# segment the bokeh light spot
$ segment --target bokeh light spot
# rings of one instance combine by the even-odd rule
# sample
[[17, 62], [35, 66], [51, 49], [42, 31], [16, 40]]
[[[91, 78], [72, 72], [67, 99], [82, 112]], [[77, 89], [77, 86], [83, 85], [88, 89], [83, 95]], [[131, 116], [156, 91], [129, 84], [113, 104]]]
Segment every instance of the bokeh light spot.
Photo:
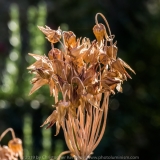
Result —
[[17, 24], [15, 21], [10, 21], [8, 24], [8, 28], [12, 31], [16, 31], [18, 29], [18, 25]]
[[13, 51], [12, 51], [9, 56], [10, 60], [12, 61], [16, 61], [17, 60], [19, 56], [17, 52]]
[[19, 44], [19, 38], [18, 40], [17, 36], [12, 36], [10, 39], [10, 44], [13, 46], [18, 46]]
[[32, 103], [30, 104], [33, 109], [38, 109], [40, 106], [40, 102], [38, 100], [34, 100], [30, 102]]

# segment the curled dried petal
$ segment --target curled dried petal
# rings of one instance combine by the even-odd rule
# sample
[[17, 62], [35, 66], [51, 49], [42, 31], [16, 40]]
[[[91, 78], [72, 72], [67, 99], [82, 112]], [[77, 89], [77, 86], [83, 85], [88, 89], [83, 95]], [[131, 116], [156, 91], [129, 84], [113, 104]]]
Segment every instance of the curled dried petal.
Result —
[[76, 35], [71, 31], [67, 31], [69, 32], [64, 32], [63, 35], [64, 38], [64, 42], [67, 47], [71, 47], [72, 48], [76, 47], [77, 42], [76, 41]]
[[117, 59], [120, 61], [121, 65], [122, 65], [126, 68], [133, 72], [135, 74], [136, 74], [134, 70], [125, 62], [121, 59], [119, 58]]
[[42, 27], [43, 26], [38, 26], [39, 29], [45, 34], [47, 39], [48, 39], [49, 42], [54, 43], [58, 43], [56, 42], [60, 41], [61, 37], [61, 30], [59, 27], [58, 30], [52, 30], [50, 27], [46, 26], [46, 28]]
[[104, 48], [106, 52], [106, 53], [108, 56], [109, 57], [112, 59], [116, 59], [118, 49], [114, 43], [113, 45], [109, 46], [105, 46], [105, 48]]
[[47, 124], [48, 124], [47, 129], [53, 126], [57, 120], [58, 115], [57, 110], [54, 110], [52, 113], [45, 121], [40, 127], [42, 127]]
[[46, 79], [40, 79], [36, 80], [29, 94], [30, 96], [32, 94], [37, 90], [44, 85], [48, 83], [48, 80]]

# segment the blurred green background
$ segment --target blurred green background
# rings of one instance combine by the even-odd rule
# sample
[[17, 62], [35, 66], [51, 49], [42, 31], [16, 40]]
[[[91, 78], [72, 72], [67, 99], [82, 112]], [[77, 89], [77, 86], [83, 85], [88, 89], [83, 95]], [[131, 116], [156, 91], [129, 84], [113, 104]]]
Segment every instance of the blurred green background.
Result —
[[[0, 0], [1, 9], [0, 10], [0, 134], [7, 128], [12, 127], [15, 131], [17, 136], [23, 140], [24, 152], [25, 156], [44, 156], [57, 156], [62, 151], [67, 149], [64, 140], [62, 130], [57, 137], [54, 136], [55, 132], [55, 127], [48, 130], [39, 127], [52, 111], [53, 98], [49, 96], [49, 90], [47, 86], [42, 88], [29, 97], [28, 94], [32, 86], [30, 83], [32, 77], [25, 68], [35, 61], [33, 58], [28, 56], [28, 53], [47, 54], [50, 48], [49, 42], [44, 38], [45, 36], [38, 30], [37, 25], [47, 25], [56, 30], [60, 25], [63, 30], [71, 30], [79, 37], [89, 37], [92, 41], [94, 37], [92, 30], [95, 21], [94, 18], [97, 12], [103, 13], [106, 17], [110, 25], [111, 31], [118, 43], [118, 56], [128, 63], [136, 72], [136, 75], [131, 74], [133, 79], [128, 81], [123, 84], [123, 92], [110, 97], [109, 109], [106, 132], [101, 142], [94, 152], [94, 156], [118, 156], [122, 155], [127, 156], [139, 156], [139, 159], [146, 160], [160, 160], [160, 108], [160, 74], [160, 0], [66, 0], [48, 0], [44, 1], [36, 0]], [[8, 133], [1, 143], [6, 144], [11, 137]], [[98, 21], [103, 22], [100, 17]]]

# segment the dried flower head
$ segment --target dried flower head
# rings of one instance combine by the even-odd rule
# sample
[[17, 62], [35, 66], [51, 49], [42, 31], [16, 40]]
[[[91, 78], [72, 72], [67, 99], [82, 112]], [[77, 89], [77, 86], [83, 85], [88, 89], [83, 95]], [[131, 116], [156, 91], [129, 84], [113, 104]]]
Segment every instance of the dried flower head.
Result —
[[[31, 94], [44, 85], [49, 85], [51, 95], [53, 95], [55, 100], [54, 111], [41, 126], [48, 125], [47, 128], [49, 128], [56, 124], [56, 136], [59, 132], [61, 126], [62, 127], [67, 145], [70, 151], [65, 152], [59, 155], [70, 153], [75, 159], [80, 159], [84, 160], [88, 159], [101, 140], [105, 130], [108, 108], [108, 103], [110, 94], [115, 94], [115, 90], [122, 93], [122, 88], [121, 83], [131, 77], [126, 70], [127, 69], [134, 73], [130, 66], [121, 59], [116, 57], [118, 49], [115, 42], [113, 44], [114, 37], [111, 33], [108, 23], [104, 16], [100, 13], [97, 13], [95, 18], [96, 20], [96, 24], [93, 29], [96, 39], [91, 42], [88, 38], [76, 38], [76, 35], [71, 31], [61, 31], [59, 28], [57, 31], [53, 30], [46, 26], [46, 28], [40, 26], [39, 28], [47, 37], [47, 39], [52, 43], [52, 47], [47, 56], [45, 55], [28, 54], [35, 58], [36, 62], [27, 68], [36, 76], [31, 81], [33, 86], [29, 94]], [[102, 16], [107, 26], [107, 31], [104, 25], [98, 22], [97, 17], [98, 15]], [[54, 47], [53, 43], [55, 43], [60, 42], [62, 46], [61, 50]], [[59, 100], [58, 93], [62, 92], [62, 100]]]
[[15, 134], [12, 128], [9, 128], [3, 132], [0, 137], [0, 142], [4, 136], [5, 136], [8, 131], [11, 131], [12, 135], [12, 137], [13, 139], [8, 142], [8, 146], [3, 146], [1, 147], [0, 145], [0, 160], [18, 160], [19, 157], [22, 160], [23, 158], [23, 152], [22, 143], [21, 139], [15, 137]]
[[49, 28], [51, 27], [46, 26], [46, 28], [39, 26], [37, 27], [45, 34], [47, 39], [48, 39], [49, 42], [53, 43], [57, 43], [61, 38], [61, 30], [59, 27], [58, 30], [53, 30]]

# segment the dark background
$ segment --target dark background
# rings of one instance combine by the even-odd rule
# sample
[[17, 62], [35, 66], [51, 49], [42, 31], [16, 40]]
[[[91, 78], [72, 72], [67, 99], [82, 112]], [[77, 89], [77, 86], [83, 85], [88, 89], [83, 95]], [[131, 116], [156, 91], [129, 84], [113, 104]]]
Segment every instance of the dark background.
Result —
[[[95, 38], [92, 32], [92, 28], [95, 22], [94, 17], [97, 12], [103, 13], [108, 20], [112, 33], [117, 41], [118, 51], [118, 56], [126, 62], [136, 71], [136, 75], [131, 74], [133, 79], [123, 83], [123, 92], [110, 97], [109, 109], [106, 132], [101, 142], [94, 152], [94, 156], [122, 156], [139, 156], [139, 159], [146, 160], [159, 160], [160, 158], [160, 102], [160, 84], [159, 80], [160, 64], [160, 1], [156, 0], [62, 0], [48, 0], [44, 1], [36, 0], [28, 0], [24, 1], [20, 0], [15, 1], [11, 0], [0, 0], [0, 94], [0, 134], [7, 128], [12, 127], [15, 131], [17, 136], [23, 140], [25, 156], [38, 155], [53, 155], [57, 156], [62, 150], [67, 150], [63, 137], [62, 131], [57, 137], [54, 137], [55, 131], [55, 127], [50, 130], [45, 130], [39, 127], [45, 119], [52, 111], [53, 98], [49, 96], [49, 92], [48, 87], [44, 87], [39, 90], [29, 97], [28, 94], [31, 87], [30, 81], [31, 77], [28, 73], [26, 67], [30, 65], [34, 60], [27, 55], [28, 52], [40, 54], [44, 54], [50, 49], [50, 45], [45, 39], [43, 34], [38, 30], [37, 25], [48, 25], [55, 30], [59, 25], [63, 29], [71, 30], [79, 37], [88, 37], [92, 40]], [[11, 137], [8, 133], [1, 143], [6, 144]], [[100, 17], [98, 21], [103, 22]]]

